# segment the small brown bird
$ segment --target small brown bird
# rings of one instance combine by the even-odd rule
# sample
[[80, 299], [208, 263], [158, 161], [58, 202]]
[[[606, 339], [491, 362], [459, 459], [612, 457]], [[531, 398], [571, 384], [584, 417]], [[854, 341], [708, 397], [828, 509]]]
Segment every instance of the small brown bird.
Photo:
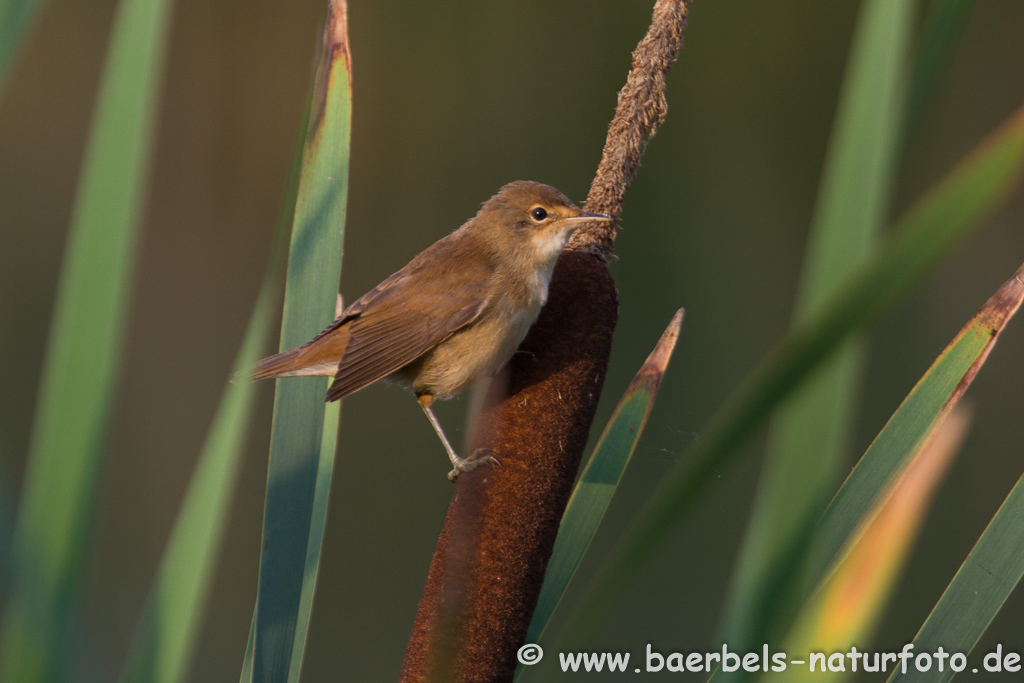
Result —
[[512, 356], [545, 305], [555, 262], [574, 229], [584, 222], [612, 220], [606, 216], [583, 212], [553, 186], [527, 181], [509, 183], [483, 205], [475, 217], [416, 256], [411, 262], [345, 309], [335, 321], [309, 343], [261, 360], [248, 376], [253, 379], [309, 375], [334, 377], [325, 400], [336, 401], [384, 377], [411, 389], [445, 447], [454, 468], [449, 474], [450, 480], [483, 464], [499, 464], [489, 450], [481, 448], [466, 458], [456, 455], [431, 408], [434, 399], [449, 399], [478, 379], [496, 373]]

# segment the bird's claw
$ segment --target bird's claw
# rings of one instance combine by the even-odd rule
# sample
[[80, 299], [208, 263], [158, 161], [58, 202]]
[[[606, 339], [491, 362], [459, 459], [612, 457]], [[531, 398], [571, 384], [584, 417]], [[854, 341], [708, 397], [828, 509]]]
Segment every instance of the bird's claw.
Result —
[[494, 457], [492, 449], [480, 448], [475, 451], [469, 456], [465, 458], [461, 458], [455, 463], [455, 467], [446, 475], [452, 483], [455, 483], [462, 472], [469, 472], [483, 465], [504, 469], [498, 459]]

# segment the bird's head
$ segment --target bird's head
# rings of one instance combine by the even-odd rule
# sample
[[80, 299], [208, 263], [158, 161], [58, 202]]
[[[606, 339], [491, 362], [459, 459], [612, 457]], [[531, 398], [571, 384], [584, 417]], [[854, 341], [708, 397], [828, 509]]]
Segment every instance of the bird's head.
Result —
[[490, 243], [501, 251], [515, 255], [518, 260], [530, 262], [537, 267], [552, 266], [574, 230], [585, 222], [607, 222], [611, 220], [609, 216], [582, 211], [562, 193], [553, 187], [533, 181], [517, 181], [508, 184], [483, 205], [473, 222]]

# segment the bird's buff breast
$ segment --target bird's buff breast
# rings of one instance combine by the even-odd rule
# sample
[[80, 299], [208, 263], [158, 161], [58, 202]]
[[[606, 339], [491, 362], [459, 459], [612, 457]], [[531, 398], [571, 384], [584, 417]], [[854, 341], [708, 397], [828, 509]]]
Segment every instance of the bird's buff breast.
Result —
[[451, 397], [479, 379], [495, 374], [510, 359], [537, 318], [542, 307], [539, 303], [534, 306], [516, 311], [492, 311], [450, 337], [415, 362], [399, 371], [397, 379], [411, 386], [412, 390], [418, 394], [429, 393], [443, 399]]

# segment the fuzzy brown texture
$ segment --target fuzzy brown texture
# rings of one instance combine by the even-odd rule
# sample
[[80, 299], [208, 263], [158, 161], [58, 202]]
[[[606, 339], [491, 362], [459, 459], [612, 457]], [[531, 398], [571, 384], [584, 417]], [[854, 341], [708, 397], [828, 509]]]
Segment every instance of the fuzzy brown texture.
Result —
[[617, 224], [622, 214], [624, 198], [639, 169], [643, 152], [667, 115], [667, 104], [665, 94], [665, 77], [676, 59], [682, 44], [690, 0], [658, 0], [654, 8], [650, 28], [633, 53], [631, 70], [624, 87], [620, 90], [615, 114], [611, 122], [596, 176], [591, 186], [586, 203], [586, 210], [611, 216], [614, 220], [609, 224], [591, 224], [578, 231], [569, 243], [569, 248], [586, 251], [607, 262], [612, 257]]
[[510, 681], [516, 664], [516, 651], [524, 639], [539, 592], [545, 568], [585, 445], [606, 371], [618, 306], [616, 289], [604, 263], [584, 253], [566, 252], [558, 262], [551, 285], [551, 299], [510, 365], [506, 400], [480, 414], [469, 453], [476, 447], [493, 448], [504, 469], [480, 468], [460, 476], [434, 558], [403, 667], [402, 681]]
[[665, 116], [664, 77], [679, 52], [689, 1], [657, 0], [650, 29], [634, 53], [633, 66], [619, 99], [597, 174], [586, 203], [587, 210], [611, 215], [616, 220], [608, 227], [589, 226], [578, 231], [559, 260], [549, 290], [549, 302], [509, 366], [508, 380], [479, 417], [468, 452], [480, 447], [493, 449], [504, 469], [480, 468], [460, 476], [441, 534], [409, 642], [401, 676], [402, 683], [475, 683], [511, 681], [516, 667], [516, 654], [526, 635], [560, 523], [586, 443], [605, 378], [618, 311], [618, 294], [605, 264], [612, 256], [617, 221], [622, 212], [622, 200], [640, 165], [640, 156]]

